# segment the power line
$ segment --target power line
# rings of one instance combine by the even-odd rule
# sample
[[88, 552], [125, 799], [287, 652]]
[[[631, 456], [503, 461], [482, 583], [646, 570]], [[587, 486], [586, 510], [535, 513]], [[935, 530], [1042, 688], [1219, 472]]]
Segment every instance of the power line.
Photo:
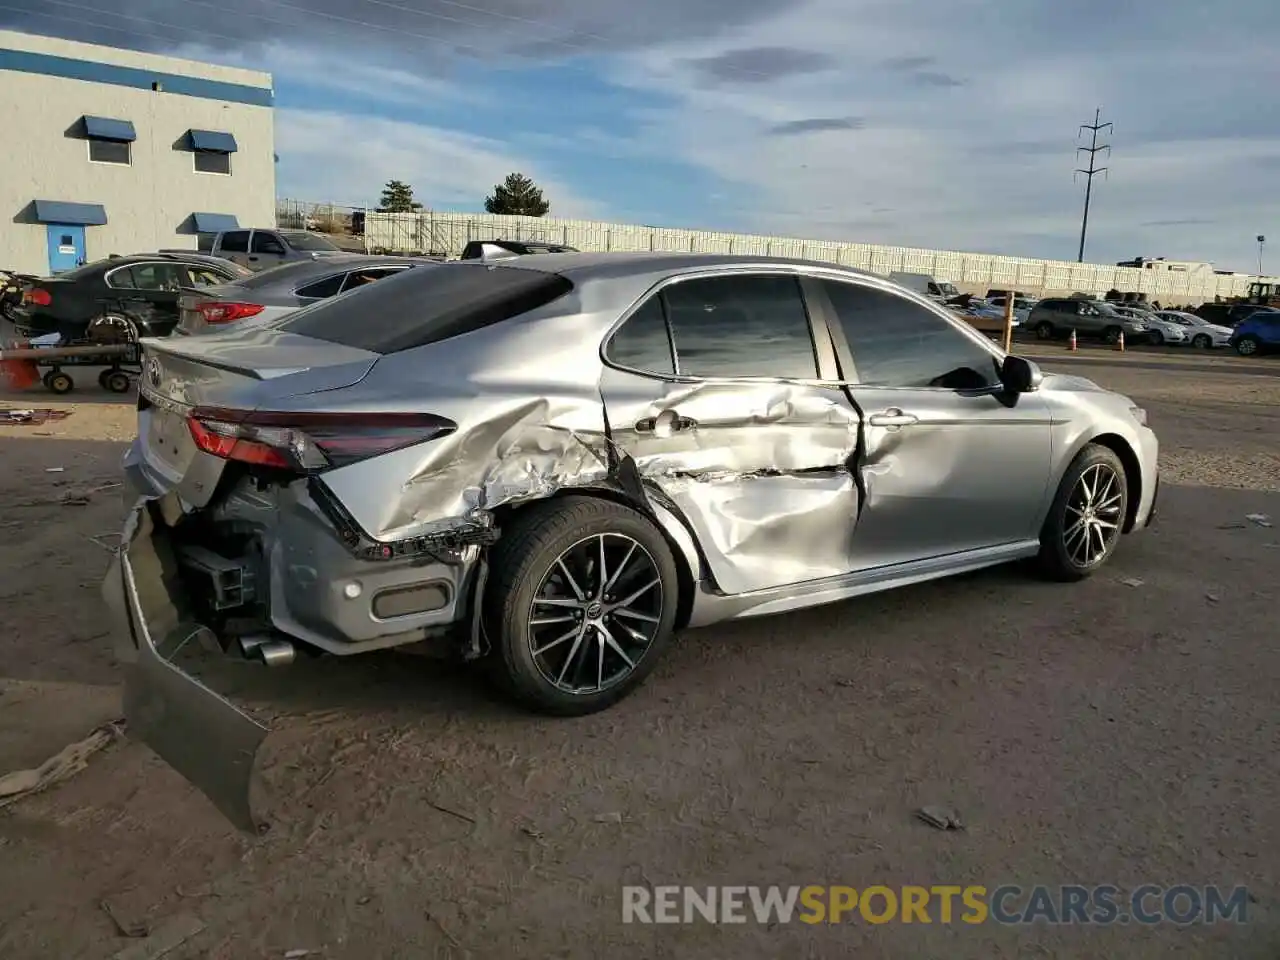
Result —
[[1079, 248], [1078, 261], [1083, 264], [1093, 178], [1099, 174], [1105, 174], [1109, 168], [1096, 166], [1097, 153], [1105, 151], [1109, 156], [1111, 148], [1109, 144], [1098, 144], [1098, 133], [1104, 129], [1113, 130], [1113, 124], [1100, 122], [1100, 107], [1095, 112], [1094, 124], [1081, 125], [1078, 136], [1087, 130], [1091, 132], [1091, 142], [1089, 147], [1077, 147], [1077, 157], [1081, 151], [1087, 153], [1089, 158], [1087, 169], [1076, 168], [1075, 176], [1086, 175], [1086, 189]]

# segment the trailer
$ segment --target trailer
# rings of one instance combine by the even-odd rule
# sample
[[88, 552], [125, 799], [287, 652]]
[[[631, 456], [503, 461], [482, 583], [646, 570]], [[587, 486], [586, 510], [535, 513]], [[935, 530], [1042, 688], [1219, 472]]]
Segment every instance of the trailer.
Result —
[[103, 367], [98, 376], [98, 384], [109, 392], [123, 394], [130, 391], [141, 372], [141, 349], [134, 326], [122, 317], [108, 315], [97, 319], [88, 328], [85, 339], [63, 344], [57, 334], [19, 342], [0, 350], [0, 369], [11, 388], [23, 389], [39, 381], [54, 394], [63, 395], [75, 390], [75, 381], [66, 368], [83, 367]]

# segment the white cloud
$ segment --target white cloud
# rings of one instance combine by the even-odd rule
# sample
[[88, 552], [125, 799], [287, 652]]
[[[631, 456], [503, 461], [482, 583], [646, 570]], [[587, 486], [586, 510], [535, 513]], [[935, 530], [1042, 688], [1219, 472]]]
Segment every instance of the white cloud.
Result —
[[[1225, 49], [1230, 39], [1185, 31], [1166, 47], [1117, 49], [1104, 38], [1092, 53], [1067, 22], [1056, 35], [1019, 32], [1018, 12], [997, 18], [983, 0], [937, 7], [926, 0], [889, 4], [815, 0], [725, 38], [651, 48], [624, 59], [613, 76], [619, 84], [673, 98], [676, 107], [649, 113], [644, 138], [737, 185], [745, 208], [731, 211], [734, 221], [763, 232], [1031, 255], [1074, 255], [1083, 198], [1083, 182], [1073, 182], [1077, 125], [1092, 119], [1094, 104], [1112, 102], [1103, 119], [1116, 119], [1108, 179], [1096, 179], [1088, 250], [1099, 259], [1159, 255], [1218, 260], [1222, 265], [1247, 270], [1255, 252], [1252, 238], [1280, 218], [1280, 195], [1271, 187], [1280, 154], [1280, 133], [1257, 114], [1250, 76], [1274, 70], [1260, 48], [1241, 33], [1232, 59], [1207, 59], [1196, 52], [1198, 42]], [[758, 51], [762, 65], [777, 60], [780, 45], [839, 63], [829, 72], [783, 72], [764, 83], [756, 74], [711, 84], [692, 62], [750, 62], [741, 51]], [[769, 136], [770, 128], [799, 120], [857, 117], [860, 129], [831, 129], [800, 136]], [[1161, 17], [1166, 32], [1176, 11]]]
[[354, 116], [319, 110], [279, 109], [276, 121], [277, 149], [281, 157], [279, 176], [281, 193], [314, 202], [330, 202], [355, 206], [376, 203], [384, 183], [395, 178], [412, 184], [419, 202], [446, 207], [480, 210], [484, 197], [510, 172], [518, 170], [533, 178], [553, 203], [553, 216], [589, 219], [600, 215], [591, 203], [575, 195], [571, 187], [539, 174], [537, 166], [514, 154], [507, 145], [494, 140], [438, 128], [370, 116]]

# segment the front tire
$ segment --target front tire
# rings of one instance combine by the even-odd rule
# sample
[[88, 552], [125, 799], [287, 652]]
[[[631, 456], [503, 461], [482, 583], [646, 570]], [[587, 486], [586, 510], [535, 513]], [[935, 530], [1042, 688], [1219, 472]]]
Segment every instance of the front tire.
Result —
[[679, 577], [675, 561], [662, 533], [641, 513], [611, 501], [574, 496], [533, 505], [519, 514], [493, 550], [491, 579], [486, 602], [486, 631], [494, 646], [494, 663], [502, 683], [517, 700], [539, 712], [561, 716], [585, 715], [606, 709], [633, 691], [649, 674], [672, 637], [679, 596]]
[[1044, 341], [1048, 341], [1053, 339], [1055, 335], [1055, 329], [1052, 323], [1048, 321], [1042, 321], [1035, 327], [1035, 332], [1038, 339]]
[[1107, 344], [1114, 345], [1118, 343], [1123, 331], [1119, 326], [1111, 326], [1104, 329], [1103, 338]]
[[1192, 338], [1192, 346], [1195, 348], [1205, 350], [1211, 349], [1213, 345], [1212, 338], [1204, 334], [1199, 334]]
[[1066, 582], [1079, 581], [1093, 574], [1109, 559], [1119, 541], [1128, 509], [1129, 493], [1123, 464], [1113, 450], [1101, 445], [1091, 443], [1079, 453], [1068, 468], [1061, 482], [1041, 532], [1038, 561], [1044, 573], [1052, 579]]

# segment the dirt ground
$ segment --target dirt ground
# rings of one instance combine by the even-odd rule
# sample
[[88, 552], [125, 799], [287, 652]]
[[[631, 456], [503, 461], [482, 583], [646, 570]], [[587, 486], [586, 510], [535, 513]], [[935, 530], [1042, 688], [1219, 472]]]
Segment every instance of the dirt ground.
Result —
[[[270, 831], [259, 839], [235, 834], [205, 800], [143, 746], [121, 739], [70, 781], [0, 810], [0, 958], [95, 958], [155, 942], [127, 939], [115, 925], [203, 926], [164, 957], [263, 960], [302, 950], [321, 960], [417, 957], [937, 957], [1280, 957], [1280, 790], [1277, 611], [1280, 564], [1280, 364], [1051, 353], [1044, 362], [1130, 394], [1147, 407], [1164, 446], [1161, 515], [1154, 528], [1125, 542], [1110, 568], [1084, 585], [1052, 585], [1007, 568], [800, 613], [686, 633], [642, 690], [608, 713], [571, 722], [532, 718], [509, 708], [466, 671], [399, 654], [303, 663], [282, 672], [235, 664], [245, 693], [276, 730], [260, 757]], [[74, 413], [62, 422], [0, 430], [0, 774], [38, 763], [118, 713], [118, 682], [98, 590], [122, 507], [113, 481], [134, 413], [92, 387], [67, 406], [38, 391], [0, 397], [3, 406], [64, 406]], [[1250, 922], [1210, 926], [786, 925], [623, 925], [620, 904], [623, 884], [1082, 884], [1247, 885]], [[941, 832], [912, 818], [927, 803], [955, 808], [967, 829]]]

